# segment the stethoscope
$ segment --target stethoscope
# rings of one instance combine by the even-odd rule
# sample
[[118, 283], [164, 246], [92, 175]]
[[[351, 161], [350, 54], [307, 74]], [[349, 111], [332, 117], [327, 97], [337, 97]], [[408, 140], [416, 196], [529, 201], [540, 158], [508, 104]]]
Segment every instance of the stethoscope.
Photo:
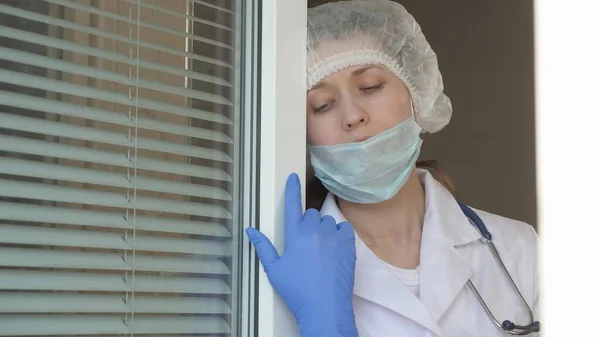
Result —
[[489, 248], [496, 261], [514, 289], [518, 294], [522, 302], [527, 309], [529, 316], [529, 323], [526, 325], [518, 325], [509, 320], [504, 320], [501, 324], [495, 317], [472, 282], [468, 279], [468, 285], [474, 293], [489, 317], [498, 329], [512, 335], [526, 335], [531, 333], [540, 331], [540, 322], [534, 320], [534, 316], [531, 308], [518, 288], [503, 262], [492, 240], [492, 235], [487, 229], [482, 219], [470, 208], [462, 203], [458, 202], [458, 204], [471, 224], [478, 229], [482, 236], [481, 241], [486, 244]]

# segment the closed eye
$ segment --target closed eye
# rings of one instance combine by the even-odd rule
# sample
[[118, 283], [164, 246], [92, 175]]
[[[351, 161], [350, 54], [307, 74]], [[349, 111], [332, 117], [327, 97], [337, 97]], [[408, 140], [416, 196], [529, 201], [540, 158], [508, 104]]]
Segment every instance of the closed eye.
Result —
[[329, 108], [329, 104], [325, 103], [327, 104], [324, 104], [318, 107], [313, 109], [313, 113], [317, 113], [321, 112], [327, 108], [328, 106]]
[[335, 99], [334, 99], [329, 102], [322, 105], [316, 108], [313, 108], [313, 113], [317, 113], [322, 112], [328, 109], [335, 103]]
[[364, 92], [368, 93], [377, 91], [383, 88], [383, 83], [379, 84], [374, 86], [362, 88], [359, 89], [363, 92]]

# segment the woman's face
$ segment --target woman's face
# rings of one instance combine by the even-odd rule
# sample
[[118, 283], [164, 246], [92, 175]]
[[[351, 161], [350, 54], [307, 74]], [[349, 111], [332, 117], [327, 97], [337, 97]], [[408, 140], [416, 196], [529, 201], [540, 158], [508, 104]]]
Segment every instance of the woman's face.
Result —
[[323, 79], [307, 93], [307, 140], [310, 145], [317, 146], [338, 144], [363, 141], [400, 123], [411, 115], [410, 98], [408, 90], [402, 81], [384, 67], [375, 65], [349, 67]]

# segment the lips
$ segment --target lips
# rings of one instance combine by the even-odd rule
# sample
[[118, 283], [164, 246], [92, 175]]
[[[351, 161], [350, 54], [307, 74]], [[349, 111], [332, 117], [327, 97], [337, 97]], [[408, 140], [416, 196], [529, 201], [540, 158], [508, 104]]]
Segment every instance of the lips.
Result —
[[356, 142], [362, 142], [372, 137], [370, 136], [364, 136], [366, 137], [361, 137], [356, 139]]

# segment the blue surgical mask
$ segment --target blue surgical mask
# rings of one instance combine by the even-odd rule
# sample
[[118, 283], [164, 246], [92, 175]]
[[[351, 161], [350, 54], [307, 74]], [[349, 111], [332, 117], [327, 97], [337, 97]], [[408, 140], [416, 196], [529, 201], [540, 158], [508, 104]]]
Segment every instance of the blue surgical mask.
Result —
[[325, 146], [309, 146], [311, 157], [311, 162], [317, 176], [328, 190], [338, 197], [351, 202], [368, 204], [381, 202], [392, 198], [402, 187], [406, 183], [419, 155], [422, 141], [420, 137], [421, 128], [416, 122], [413, 115], [399, 124], [362, 142], [349, 143]]

